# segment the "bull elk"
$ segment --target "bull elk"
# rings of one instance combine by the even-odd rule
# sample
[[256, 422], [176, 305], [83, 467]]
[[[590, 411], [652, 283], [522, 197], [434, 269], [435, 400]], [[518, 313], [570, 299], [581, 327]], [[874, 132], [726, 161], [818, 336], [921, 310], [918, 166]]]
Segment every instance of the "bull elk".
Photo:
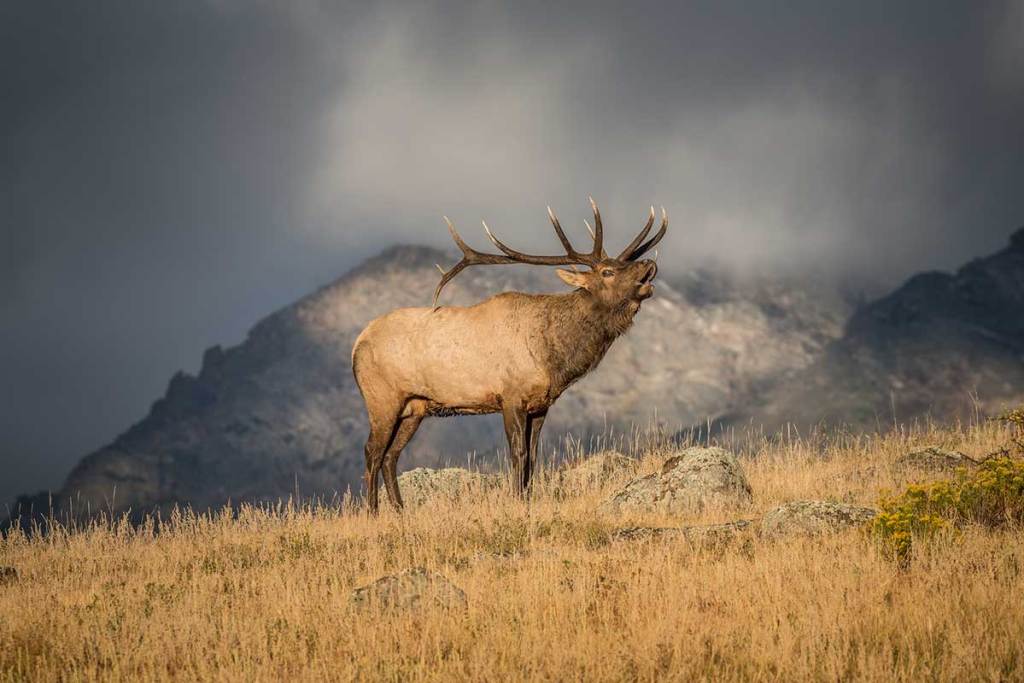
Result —
[[[648, 240], [656, 216], [652, 206], [646, 225], [616, 258], [610, 258], [603, 247], [603, 223], [597, 206], [591, 198], [594, 221], [591, 252], [576, 252], [550, 208], [547, 212], [565, 255], [532, 255], [513, 250], [495, 237], [484, 222], [485, 233], [501, 254], [480, 253], [466, 244], [446, 217], [450, 235], [464, 256], [455, 266], [443, 273], [434, 293], [433, 307], [397, 309], [370, 322], [355, 341], [352, 354], [353, 371], [368, 412], [370, 431], [365, 448], [367, 502], [372, 513], [378, 509], [378, 477], [381, 471], [390, 500], [399, 509], [402, 505], [396, 474], [398, 457], [425, 417], [501, 413], [516, 481], [521, 493], [527, 491], [541, 430], [549, 408], [566, 389], [598, 364], [614, 341], [629, 328], [643, 301], [653, 295], [656, 262], [639, 258], [655, 246], [667, 232], [668, 219], [663, 208], [660, 229]], [[501, 293], [472, 306], [436, 306], [443, 287], [468, 266], [523, 264], [573, 267], [556, 274], [575, 291], [565, 294]], [[577, 271], [577, 264], [590, 270]]]

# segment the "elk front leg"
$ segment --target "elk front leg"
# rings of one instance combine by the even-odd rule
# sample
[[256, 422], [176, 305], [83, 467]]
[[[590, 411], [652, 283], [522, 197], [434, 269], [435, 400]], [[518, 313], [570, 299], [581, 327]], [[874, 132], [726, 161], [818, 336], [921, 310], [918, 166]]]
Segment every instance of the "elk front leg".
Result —
[[515, 402], [507, 401], [503, 406], [502, 412], [505, 431], [509, 449], [509, 454], [512, 465], [515, 489], [521, 494], [525, 494], [528, 477], [528, 423], [529, 417], [524, 407]]

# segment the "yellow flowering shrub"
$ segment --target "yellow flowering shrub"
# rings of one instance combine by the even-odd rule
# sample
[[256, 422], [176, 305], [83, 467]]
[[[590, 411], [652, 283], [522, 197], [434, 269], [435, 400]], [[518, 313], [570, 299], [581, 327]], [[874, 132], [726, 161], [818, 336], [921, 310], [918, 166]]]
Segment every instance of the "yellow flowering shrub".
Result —
[[968, 476], [960, 475], [960, 485], [958, 493], [956, 511], [961, 519], [993, 527], [1024, 522], [1024, 460], [1008, 457], [1001, 457], [984, 461], [979, 468]]
[[900, 561], [907, 561], [912, 553], [915, 540], [930, 538], [941, 532], [954, 532], [957, 527], [971, 522], [993, 528], [1011, 524], [1024, 523], [1024, 461], [1009, 457], [987, 459], [975, 470], [960, 469], [954, 479], [910, 486], [901, 494], [885, 496], [879, 502], [880, 513], [870, 522], [869, 529], [872, 535]]
[[938, 533], [952, 529], [952, 525], [949, 519], [951, 511], [955, 508], [953, 501], [957, 494], [951, 481], [942, 481], [925, 484], [910, 485], [903, 494], [894, 496], [886, 495], [879, 502], [879, 513], [869, 524], [870, 533], [880, 542], [883, 548], [902, 562], [909, 560], [915, 539], [932, 537]]

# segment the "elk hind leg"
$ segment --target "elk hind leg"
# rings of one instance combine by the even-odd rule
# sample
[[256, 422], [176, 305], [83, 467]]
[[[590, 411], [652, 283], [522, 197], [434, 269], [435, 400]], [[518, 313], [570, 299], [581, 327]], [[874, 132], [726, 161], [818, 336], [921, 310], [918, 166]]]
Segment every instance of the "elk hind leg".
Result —
[[365, 479], [367, 502], [371, 513], [376, 514], [379, 506], [378, 493], [378, 484], [379, 476], [386, 452], [394, 437], [399, 420], [401, 406], [398, 402], [378, 403], [371, 407], [368, 401], [368, 408], [370, 427], [370, 433], [364, 449], [366, 466]]
[[413, 437], [423, 419], [423, 414], [413, 414], [402, 418], [384, 458], [383, 477], [390, 501], [395, 508], [401, 509], [403, 505], [397, 480], [397, 463], [401, 452]]

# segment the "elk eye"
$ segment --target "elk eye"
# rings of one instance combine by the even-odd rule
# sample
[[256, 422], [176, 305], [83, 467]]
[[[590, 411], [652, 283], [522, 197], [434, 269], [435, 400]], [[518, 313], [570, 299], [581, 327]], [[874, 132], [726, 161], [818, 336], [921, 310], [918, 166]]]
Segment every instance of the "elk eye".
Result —
[[614, 270], [608, 269], [604, 269], [601, 273], [603, 277], [613, 277], [615, 274]]

